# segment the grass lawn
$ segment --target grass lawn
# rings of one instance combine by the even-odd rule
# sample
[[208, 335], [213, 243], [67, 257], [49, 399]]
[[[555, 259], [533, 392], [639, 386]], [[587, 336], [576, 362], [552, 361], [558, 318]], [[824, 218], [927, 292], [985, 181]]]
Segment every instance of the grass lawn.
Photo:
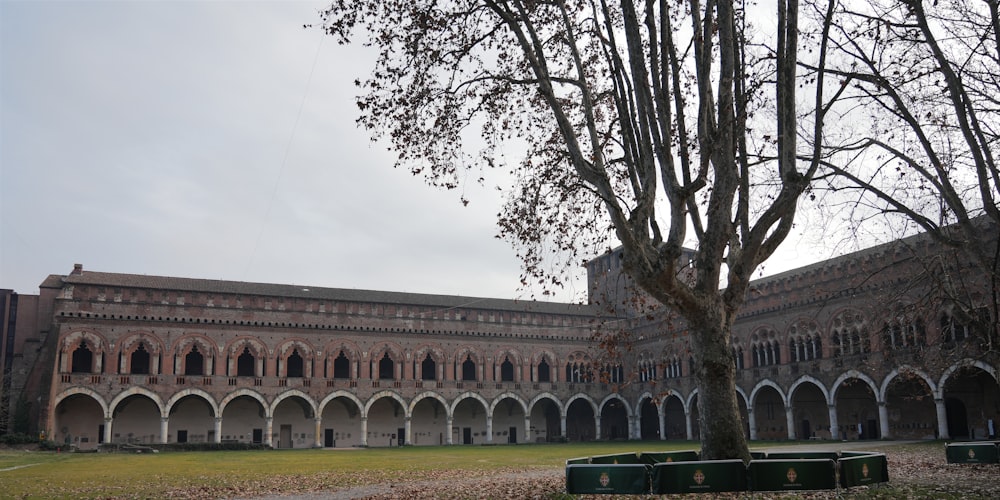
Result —
[[[132, 498], [195, 497], [218, 498], [330, 490], [346, 487], [482, 476], [512, 471], [541, 470], [560, 471], [568, 458], [643, 451], [672, 451], [698, 449], [698, 442], [638, 442], [632, 441], [504, 446], [446, 446], [336, 450], [319, 449], [246, 451], [166, 452], [155, 454], [70, 453], [0, 450], [0, 498]], [[754, 443], [752, 447], [787, 446], [795, 443]], [[934, 446], [934, 454], [941, 444], [920, 444], [916, 447]], [[816, 441], [797, 443], [808, 448]]]
[[697, 449], [697, 442], [598, 442], [582, 443], [504, 446], [445, 446], [338, 450], [322, 449], [196, 452], [165, 452], [153, 454], [67, 453], [0, 450], [0, 498], [163, 497], [201, 487], [206, 496], [238, 496], [249, 492], [304, 491], [398, 481], [412, 481], [436, 476], [435, 471], [449, 471], [454, 474], [479, 474], [502, 470], [542, 468], [561, 469], [568, 458], [627, 452]]

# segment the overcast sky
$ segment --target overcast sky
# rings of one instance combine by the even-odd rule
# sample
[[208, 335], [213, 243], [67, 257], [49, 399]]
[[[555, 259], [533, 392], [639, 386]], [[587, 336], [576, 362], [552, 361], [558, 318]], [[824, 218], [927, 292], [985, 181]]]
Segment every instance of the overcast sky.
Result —
[[[392, 155], [355, 127], [354, 79], [364, 77], [372, 68], [372, 54], [359, 47], [340, 47], [316, 29], [303, 29], [302, 24], [316, 22], [324, 1], [0, 1], [0, 287], [32, 294], [48, 274], [69, 274], [75, 262], [95, 271], [507, 298], [530, 298], [530, 291], [519, 290], [519, 264], [510, 245], [494, 238], [500, 198], [493, 190], [467, 187], [468, 208], [461, 205], [458, 193], [437, 190], [392, 165]], [[578, 283], [556, 299], [580, 300], [586, 284]]]

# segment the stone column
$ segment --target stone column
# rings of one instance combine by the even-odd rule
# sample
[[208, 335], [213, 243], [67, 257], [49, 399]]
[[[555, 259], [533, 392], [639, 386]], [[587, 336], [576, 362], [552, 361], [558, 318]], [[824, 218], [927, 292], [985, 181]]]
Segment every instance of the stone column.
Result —
[[446, 419], [446, 444], [450, 445], [454, 445], [453, 434], [453, 417], [449, 415]]
[[628, 439], [641, 439], [641, 423], [639, 418], [635, 415], [630, 415], [627, 417], [628, 423]]
[[404, 420], [404, 432], [403, 441], [405, 445], [411, 445], [412, 443], [411, 418], [411, 416], [406, 416]]
[[888, 417], [887, 405], [885, 401], [880, 401], [878, 404], [879, 424], [880, 430], [880, 439], [887, 439], [891, 438]]
[[947, 414], [945, 402], [943, 398], [935, 398], [935, 403], [938, 427], [938, 439], [950, 439], [948, 427]]
[[750, 405], [747, 410], [748, 414], [749, 438], [752, 441], [757, 440], [758, 438], [756, 420], [752, 405]]
[[600, 440], [601, 438], [601, 418], [599, 414], [595, 416], [595, 440]]
[[113, 418], [109, 417], [105, 417], [104, 422], [104, 430], [103, 443], [111, 443], [112, 435], [112, 430]]
[[560, 425], [561, 437], [566, 438], [567, 438], [567, 428], [566, 417], [565, 413], [561, 413], [560, 416]]
[[493, 419], [491, 415], [486, 415], [486, 444], [493, 444]]
[[693, 423], [691, 419], [691, 414], [689, 410], [686, 410], [685, 413], [686, 435], [686, 440], [694, 440], [693, 431]]
[[168, 443], [168, 427], [169, 419], [166, 417], [161, 417], [160, 422], [160, 442], [164, 444]]
[[[785, 410], [786, 415], [786, 419], [787, 433], [788, 439], [792, 440], [796, 439], [795, 424], [793, 410], [790, 405], [786, 405]], [[804, 439], [808, 437], [803, 437]]]
[[361, 419], [361, 446], [366, 447], [368, 446], [367, 416], [363, 416]]
[[215, 433], [214, 440], [215, 443], [221, 443], [222, 421], [223, 421], [222, 417], [215, 417], [214, 422], [214, 429]]
[[657, 409], [660, 441], [666, 439], [665, 416], [660, 414], [660, 408]]
[[836, 405], [831, 405], [828, 406], [831, 437], [831, 439], [835, 440], [840, 439], [839, 425]]
[[322, 448], [324, 445], [323, 441], [321, 437], [322, 429], [322, 418], [318, 416], [315, 418], [314, 447], [318, 448]]
[[273, 418], [269, 416], [265, 418], [265, 431], [264, 444], [268, 446], [273, 447], [272, 433], [273, 433]]
[[525, 443], [532, 443], [531, 424], [530, 415], [525, 415], [524, 422], [524, 439], [523, 437]]

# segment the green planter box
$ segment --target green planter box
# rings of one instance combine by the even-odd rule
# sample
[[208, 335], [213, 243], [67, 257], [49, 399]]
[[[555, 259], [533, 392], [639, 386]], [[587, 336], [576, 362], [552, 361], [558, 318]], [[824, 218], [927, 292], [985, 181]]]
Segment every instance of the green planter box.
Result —
[[569, 459], [566, 461], [566, 465], [577, 464], [589, 464], [590, 462], [590, 457], [578, 457], [580, 458], [575, 458]]
[[649, 476], [647, 466], [642, 464], [574, 464], [566, 466], [566, 491], [570, 494], [646, 494], [650, 493]]
[[729, 460], [688, 462], [665, 462], [655, 464], [652, 469], [652, 494], [660, 494], [708, 493], [713, 492], [747, 491], [747, 469], [742, 460]]
[[947, 463], [1000, 463], [1000, 458], [998, 455], [997, 445], [989, 442], [976, 443], [972, 442], [964, 443], [953, 443], [946, 445], [946, 453]]
[[750, 489], [754, 491], [776, 491], [833, 489], [837, 487], [836, 476], [836, 461], [829, 459], [804, 459], [782, 460], [765, 459], [751, 461], [749, 467], [749, 475]]
[[621, 453], [623, 454], [600, 455], [591, 457], [590, 463], [595, 464], [642, 464], [643, 462], [639, 459], [639, 455], [636, 453]]
[[698, 461], [698, 452], [691, 450], [686, 451], [668, 452], [642, 452], [639, 456], [641, 462], [650, 465], [667, 462], [681, 462]]
[[810, 459], [828, 459], [836, 461], [842, 456], [834, 451], [825, 452], [791, 451], [786, 452], [767, 452], [764, 458], [774, 460]]
[[841, 458], [839, 462], [840, 470], [840, 485], [845, 488], [889, 482], [887, 457], [883, 454], [868, 454]]

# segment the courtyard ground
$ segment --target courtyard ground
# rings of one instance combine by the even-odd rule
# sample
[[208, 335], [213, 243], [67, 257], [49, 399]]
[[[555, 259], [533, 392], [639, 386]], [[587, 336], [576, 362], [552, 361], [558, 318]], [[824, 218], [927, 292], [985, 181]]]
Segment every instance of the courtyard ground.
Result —
[[[564, 462], [567, 458], [622, 452], [693, 449], [696, 443], [650, 442], [626, 442], [555, 445], [444, 447], [348, 450], [289, 450], [242, 452], [161, 453], [156, 455], [74, 454], [0, 449], [0, 498], [213, 498], [268, 500], [463, 498], [574, 498], [565, 495]], [[1000, 465], [962, 465], [945, 463], [944, 442], [814, 442], [759, 445], [754, 448], [775, 449], [876, 450], [888, 455], [890, 483], [886, 486], [782, 495], [764, 493], [729, 495], [721, 498], [898, 498], [973, 499], [1000, 498]], [[687, 495], [688, 498], [720, 498], [720, 495]], [[641, 497], [581, 496], [604, 499]]]

